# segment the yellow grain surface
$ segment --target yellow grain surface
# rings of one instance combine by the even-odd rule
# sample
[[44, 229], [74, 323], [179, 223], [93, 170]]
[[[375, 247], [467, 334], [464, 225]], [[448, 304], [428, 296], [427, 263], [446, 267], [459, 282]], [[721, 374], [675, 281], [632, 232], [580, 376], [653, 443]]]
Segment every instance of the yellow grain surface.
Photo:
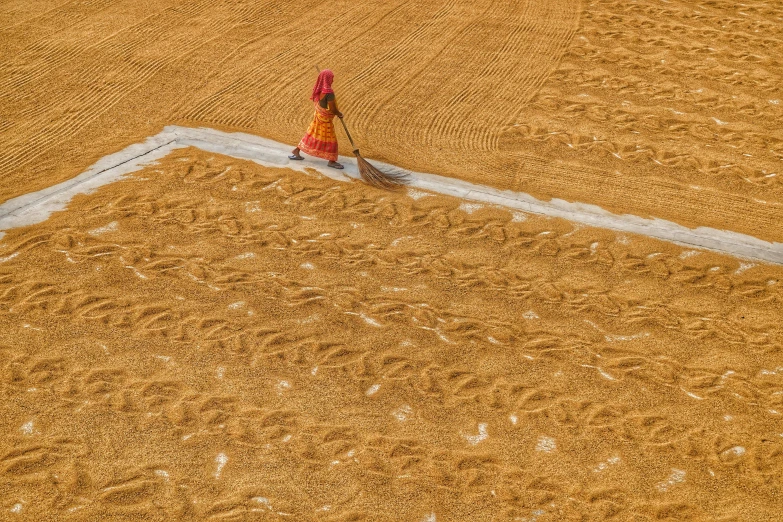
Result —
[[[780, 521], [783, 462], [783, 269], [547, 218], [528, 216], [417, 191], [390, 193], [187, 149], [75, 201], [43, 223], [10, 231], [0, 241], [0, 520], [454, 521]], [[246, 131], [295, 145], [313, 114], [307, 98], [318, 66], [333, 68], [340, 105], [364, 155], [407, 167], [534, 194], [590, 203], [615, 211], [731, 230], [783, 241], [779, 163], [783, 158], [782, 13], [774, 1], [467, 1], [1, 0], [0, 5], [0, 201], [72, 178], [101, 157], [175, 124]]]
[[704, 225], [751, 234], [769, 240], [783, 241], [783, 199], [779, 173], [783, 151], [783, 85], [780, 59], [783, 21], [776, 1], [727, 2], [558, 0], [289, 1], [279, 0], [87, 0], [0, 2], [0, 201], [76, 175], [98, 158], [154, 133], [171, 123], [248, 131], [295, 145], [305, 130], [312, 111], [307, 98], [315, 77], [315, 64], [336, 70], [335, 90], [364, 155], [415, 169], [528, 192], [540, 197], [594, 203], [616, 212], [659, 217], [690, 226]]
[[341, 521], [590, 520], [779, 520], [783, 450], [782, 285], [783, 271], [634, 236], [574, 226], [564, 221], [520, 215], [424, 193], [396, 194], [185, 149], [127, 179], [80, 198], [42, 224], [13, 231], [0, 243], [0, 509], [20, 520], [337, 520]]

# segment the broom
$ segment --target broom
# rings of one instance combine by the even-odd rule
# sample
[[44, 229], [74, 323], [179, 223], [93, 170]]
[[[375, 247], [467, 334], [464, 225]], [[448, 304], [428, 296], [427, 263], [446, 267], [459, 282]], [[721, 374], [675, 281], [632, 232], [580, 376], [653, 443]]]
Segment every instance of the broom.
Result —
[[[399, 173], [388, 174], [381, 171], [372, 165], [361, 156], [343, 119], [339, 118], [342, 124], [346, 134], [353, 148], [353, 153], [356, 157], [359, 173], [362, 179], [369, 184], [378, 188], [387, 189], [394, 189], [406, 185], [409, 181], [409, 174]], [[316, 69], [320, 72], [320, 68], [316, 65]]]
[[361, 156], [359, 150], [354, 143], [345, 123], [341, 117], [342, 125], [351, 144], [354, 148], [352, 152], [356, 156], [358, 168], [361, 178], [370, 185], [380, 188], [387, 189], [391, 189], [398, 188], [408, 183], [410, 177], [405, 173], [395, 173], [391, 174], [382, 172], [371, 164]]

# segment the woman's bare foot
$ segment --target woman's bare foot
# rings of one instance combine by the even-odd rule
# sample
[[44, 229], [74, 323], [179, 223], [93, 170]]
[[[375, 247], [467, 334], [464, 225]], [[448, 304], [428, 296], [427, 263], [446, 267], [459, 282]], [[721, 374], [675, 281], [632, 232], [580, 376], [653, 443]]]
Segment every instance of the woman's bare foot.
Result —
[[339, 169], [343, 169], [344, 167], [343, 165], [337, 162], [333, 161], [329, 161], [328, 166], [332, 168]]
[[289, 156], [289, 159], [296, 160], [301, 160], [305, 159], [300, 155], [300, 149], [297, 147], [292, 151], [292, 155]]

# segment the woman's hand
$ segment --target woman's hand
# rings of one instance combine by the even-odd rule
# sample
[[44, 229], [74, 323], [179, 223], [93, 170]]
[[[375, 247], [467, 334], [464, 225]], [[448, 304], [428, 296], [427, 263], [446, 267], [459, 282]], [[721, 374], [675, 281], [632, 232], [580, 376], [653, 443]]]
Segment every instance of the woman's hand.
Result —
[[328, 102], [328, 107], [330, 111], [331, 112], [338, 117], [342, 119], [343, 115], [341, 111], [337, 108], [336, 100], [332, 100]]

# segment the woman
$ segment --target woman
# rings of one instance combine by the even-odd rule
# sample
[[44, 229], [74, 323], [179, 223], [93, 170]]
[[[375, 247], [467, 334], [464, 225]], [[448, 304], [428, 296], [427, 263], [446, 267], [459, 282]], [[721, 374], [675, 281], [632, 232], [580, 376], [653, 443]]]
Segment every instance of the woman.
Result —
[[314, 118], [308, 129], [306, 134], [295, 149], [289, 159], [294, 160], [303, 160], [300, 151], [312, 156], [320, 157], [329, 161], [328, 166], [337, 169], [344, 169], [343, 165], [337, 162], [338, 156], [338, 145], [333, 122], [335, 116], [342, 118], [343, 114], [338, 110], [332, 85], [334, 75], [331, 70], [326, 69], [320, 72], [311, 97], [315, 107], [315, 113]]

